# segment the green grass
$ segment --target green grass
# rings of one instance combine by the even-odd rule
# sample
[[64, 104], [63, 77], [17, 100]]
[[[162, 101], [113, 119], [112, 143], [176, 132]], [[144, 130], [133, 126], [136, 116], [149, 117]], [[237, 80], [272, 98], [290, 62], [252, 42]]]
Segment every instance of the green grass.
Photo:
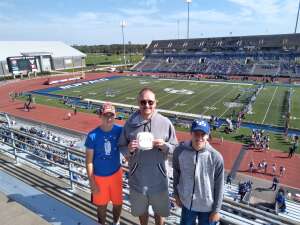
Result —
[[[242, 128], [238, 129], [238, 131], [228, 134], [227, 134], [223, 131], [223, 127], [214, 132], [213, 130], [212, 136], [215, 138], [219, 138], [223, 137], [225, 141], [226, 140], [247, 144], [249, 143], [249, 139], [251, 134], [251, 130], [246, 128]], [[289, 140], [286, 140], [283, 134], [275, 133], [269, 133], [271, 142], [271, 149], [280, 150], [278, 151], [288, 152], [288, 150], [291, 145]], [[34, 95], [35, 99], [35, 102], [39, 104], [49, 105], [50, 106], [72, 110], [71, 106], [64, 105], [62, 102], [57, 100], [57, 99], [44, 96]], [[184, 131], [189, 132], [189, 129], [184, 128], [179, 126], [175, 126], [177, 131]], [[78, 111], [90, 113], [94, 113], [94, 111], [90, 110], [82, 109], [78, 108]], [[22, 96], [21, 100], [25, 100], [27, 98], [23, 97]]]
[[[142, 87], [147, 86], [151, 87], [155, 91], [158, 102], [158, 108], [173, 111], [196, 114], [213, 115], [224, 118], [230, 117], [234, 111], [236, 115], [241, 109], [243, 104], [247, 104], [247, 99], [252, 95], [256, 85], [247, 85], [211, 82], [198, 82], [171, 80], [154, 79], [147, 77], [124, 77], [90, 85], [87, 85], [65, 90], [57, 91], [53, 93], [70, 96], [74, 96], [99, 100], [136, 105], [136, 96], [138, 92]], [[259, 94], [253, 106], [253, 114], [247, 114], [245, 121], [261, 124], [267, 124], [277, 126], [284, 126], [284, 116], [287, 111], [287, 102], [284, 100], [287, 94], [288, 87], [282, 86], [266, 86]], [[298, 101], [300, 94], [300, 88], [294, 86], [294, 90], [292, 105], [292, 116], [291, 125], [295, 128], [300, 129], [300, 115], [300, 108]], [[185, 94], [171, 93], [166, 91], [167, 87], [177, 90], [185, 90], [192, 91], [192, 94]], [[224, 103], [233, 102], [242, 104], [234, 108], [227, 107]], [[107, 95], [108, 90], [112, 92], [113, 96]]]
[[[123, 54], [116, 55], [107, 55], [95, 54], [89, 53], [91, 54], [87, 54], [86, 63], [88, 65], [101, 65], [106, 64], [104, 65], [117, 64], [123, 64], [124, 62]], [[130, 55], [126, 54], [126, 59], [129, 60], [130, 63], [136, 63], [141, 60], [143, 56], [135, 54], [136, 55]]]
[[[230, 116], [232, 109], [229, 110], [224, 104], [224, 102], [232, 102], [238, 94], [245, 95], [243, 90], [249, 87], [247, 86], [232, 84], [210, 83], [197, 83], [161, 80], [149, 78], [131, 77], [123, 77], [125, 78], [116, 79], [92, 85], [78, 87], [67, 90], [57, 91], [53, 93], [64, 95], [73, 96], [82, 96], [82, 97], [127, 104], [136, 105], [136, 95], [142, 87], [147, 86], [153, 88], [157, 96], [158, 102], [158, 107], [162, 109], [189, 113], [210, 115], [212, 114], [224, 117]], [[172, 88], [178, 90], [186, 90], [193, 91], [193, 94], [189, 95], [185, 94], [174, 94], [166, 92], [165, 88]], [[114, 91], [114, 96], [107, 96], [106, 92], [110, 89]], [[238, 111], [242, 107], [239, 107], [234, 110]]]
[[254, 122], [260, 124], [266, 124], [278, 126], [284, 126], [284, 116], [287, 111], [287, 106], [284, 100], [287, 93], [288, 89], [287, 87], [271, 86], [266, 86], [260, 93], [257, 98], [255, 103], [253, 106], [253, 115], [248, 115], [246, 120], [250, 122]]
[[[212, 132], [212, 137], [221, 139], [222, 136], [224, 140], [226, 140], [236, 142], [244, 144], [250, 144], [251, 130], [246, 128], [241, 128], [236, 131], [229, 134], [225, 134], [223, 127], [221, 127], [221, 128], [217, 130]], [[289, 149], [291, 145], [291, 140], [286, 140], [286, 139], [283, 134], [277, 133], [268, 133], [270, 138], [270, 148], [274, 150], [280, 151], [288, 153]], [[189, 132], [189, 130], [185, 128], [177, 126], [175, 126], [177, 131], [184, 131]]]
[[[246, 128], [241, 128], [237, 131], [229, 134], [227, 134], [221, 129], [212, 133], [214, 137], [219, 138], [223, 136], [224, 140], [228, 140], [245, 144], [250, 144], [251, 130]], [[270, 138], [270, 148], [276, 150], [282, 151], [284, 152], [288, 152], [289, 146], [291, 146], [291, 144], [290, 140], [286, 140], [283, 134], [277, 133], [268, 133]]]
[[[40, 104], [46, 105], [54, 107], [68, 109], [73, 110], [72, 107], [67, 105], [63, 104], [63, 102], [55, 98], [54, 98], [43, 96], [38, 95], [34, 94], [33, 96], [34, 96], [35, 103]], [[83, 112], [94, 113], [94, 110], [90, 110], [78, 108], [77, 109], [78, 112]], [[28, 98], [26, 97], [20, 97], [17, 99], [24, 101]]]
[[293, 88], [292, 101], [291, 114], [291, 118], [290, 123], [291, 127], [300, 129], [300, 88]]

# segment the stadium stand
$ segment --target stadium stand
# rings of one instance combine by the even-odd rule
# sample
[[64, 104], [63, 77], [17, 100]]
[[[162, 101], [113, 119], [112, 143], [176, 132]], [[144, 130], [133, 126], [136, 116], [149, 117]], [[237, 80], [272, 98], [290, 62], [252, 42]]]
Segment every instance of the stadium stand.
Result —
[[161, 72], [184, 73], [195, 73], [213, 75], [246, 75], [275, 76], [287, 76], [300, 77], [300, 34], [282, 34], [280, 35], [269, 35], [251, 36], [231, 37], [209, 38], [190, 39], [166, 40], [155, 40], [145, 49], [145, 56], [143, 60], [132, 68], [132, 70], [144, 72]]
[[[20, 163], [29, 165], [40, 171], [47, 172], [47, 174], [64, 180], [69, 183], [72, 189], [79, 188], [83, 191], [88, 191], [88, 184], [85, 170], [84, 153], [76, 150], [76, 149], [45, 139], [41, 139], [32, 133], [25, 133], [19, 130], [9, 128], [5, 126], [0, 126], [0, 155], [10, 155]], [[238, 199], [238, 186], [233, 184], [232, 186], [225, 185], [224, 195], [225, 199], [221, 212], [223, 224], [294, 224], [295, 222], [299, 222], [299, 214], [296, 210], [299, 206], [289, 202], [286, 213], [282, 215], [276, 215], [239, 203]], [[170, 207], [172, 207], [172, 214], [168, 220], [167, 224], [178, 224], [179, 220], [180, 210], [174, 207], [174, 202], [170, 202]], [[124, 190], [125, 200], [124, 209], [128, 211], [130, 204], [128, 200], [128, 187], [126, 175], [124, 176]], [[170, 178], [170, 193], [172, 193], [172, 178]], [[39, 146], [47, 144], [48, 148], [42, 148]], [[38, 140], [38, 145], [32, 144]]]
[[299, 214], [300, 204], [296, 202], [290, 200], [286, 200], [286, 211], [281, 213], [278, 213], [279, 216], [290, 219], [291, 220], [298, 221], [296, 222], [300, 223], [300, 216]]

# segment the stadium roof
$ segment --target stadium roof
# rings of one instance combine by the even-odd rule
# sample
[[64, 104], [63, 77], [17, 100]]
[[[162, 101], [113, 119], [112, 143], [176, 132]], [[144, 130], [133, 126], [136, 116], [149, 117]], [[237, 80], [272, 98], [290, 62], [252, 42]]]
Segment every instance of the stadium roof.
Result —
[[44, 53], [46, 52], [52, 55], [52, 57], [71, 57], [73, 56], [86, 57], [86, 55], [74, 48], [62, 42], [54, 41], [0, 41], [0, 61], [3, 61], [7, 59], [7, 57], [19, 56], [26, 55], [29, 53], [33, 54], [34, 53]]
[[300, 47], [300, 34], [298, 33], [296, 34], [286, 34], [264, 35], [240, 36], [220, 37], [204, 38], [182, 39], [157, 40], [153, 40], [147, 48], [148, 50], [157, 49], [200, 49], [204, 47], [217, 47], [221, 48], [228, 47], [254, 46], [274, 48], [281, 48], [284, 46], [293, 46]]

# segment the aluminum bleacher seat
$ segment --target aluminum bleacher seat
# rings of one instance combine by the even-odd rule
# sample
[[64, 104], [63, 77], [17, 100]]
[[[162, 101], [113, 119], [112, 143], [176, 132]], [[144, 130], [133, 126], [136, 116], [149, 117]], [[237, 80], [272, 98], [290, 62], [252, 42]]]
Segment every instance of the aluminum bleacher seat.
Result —
[[278, 215], [282, 217], [287, 218], [296, 222], [298, 223], [296, 224], [300, 224], [300, 204], [296, 202], [290, 200], [286, 200], [286, 212], [284, 213], [278, 213]]

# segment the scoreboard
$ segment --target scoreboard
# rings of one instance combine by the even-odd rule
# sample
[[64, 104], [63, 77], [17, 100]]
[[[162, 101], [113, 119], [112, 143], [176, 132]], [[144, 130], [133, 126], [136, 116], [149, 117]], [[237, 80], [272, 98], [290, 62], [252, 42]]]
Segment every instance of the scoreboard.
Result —
[[18, 56], [16, 57], [8, 57], [7, 60], [9, 71], [15, 75], [26, 74], [28, 74], [28, 72], [32, 72], [37, 71], [37, 62], [35, 57], [31, 56]]

